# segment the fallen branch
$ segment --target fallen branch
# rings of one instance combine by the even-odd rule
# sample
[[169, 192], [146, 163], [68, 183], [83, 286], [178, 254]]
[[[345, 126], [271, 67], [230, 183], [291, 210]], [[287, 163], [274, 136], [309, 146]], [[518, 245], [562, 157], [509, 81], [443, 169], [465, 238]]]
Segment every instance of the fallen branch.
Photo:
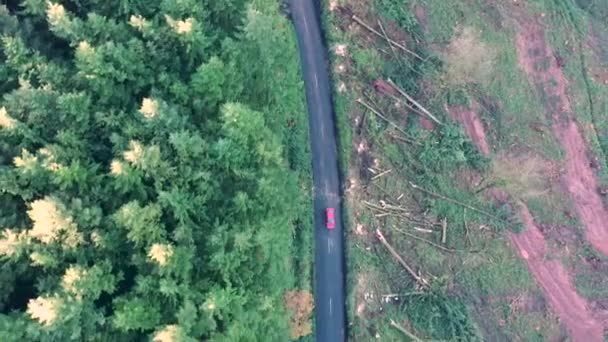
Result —
[[[389, 215], [397, 217], [407, 221], [413, 224], [429, 227], [440, 225], [440, 224], [422, 218], [418, 218], [414, 216], [412, 212], [407, 209], [400, 206], [396, 206], [389, 204], [382, 200], [379, 205], [364, 200], [362, 203], [371, 210], [375, 212], [380, 212], [373, 214], [377, 217], [383, 217]], [[430, 229], [429, 232], [433, 232]]]
[[392, 169], [388, 169], [388, 170], [382, 172], [372, 177], [371, 180], [373, 181], [381, 177], [390, 173], [391, 171], [392, 173]]
[[397, 293], [383, 294], [381, 294], [381, 297], [386, 297], [390, 298], [399, 297], [407, 297], [412, 296], [423, 295], [426, 293], [422, 291], [409, 291], [411, 292], [400, 293], [402, 294]]
[[410, 215], [410, 211], [409, 210], [404, 208], [400, 206], [395, 206], [390, 204], [386, 204], [386, 202], [383, 206], [385, 209], [398, 211], [403, 212], [404, 212], [408, 215], [405, 216], [409, 216]]
[[398, 126], [398, 125], [391, 121], [383, 115], [378, 111], [368, 104], [361, 99], [357, 99], [357, 103], [358, 103], [363, 106], [369, 110], [374, 114], [392, 126], [397, 130], [404, 135], [403, 139], [410, 143], [418, 145], [422, 145], [421, 143], [411, 138], [409, 138], [407, 133]]
[[[384, 38], [387, 42], [388, 43], [392, 53], [393, 57], [403, 69], [403, 65], [404, 66], [401, 60], [397, 54], [394, 47], [391, 43], [390, 41], [391, 41], [380, 20], [377, 20], [378, 25], [380, 28]], [[420, 76], [424, 76], [422, 74], [417, 71], [411, 66], [408, 63], [407, 68], [409, 69]]]
[[398, 229], [400, 228], [393, 227], [395, 230], [405, 235], [428, 244], [435, 247], [447, 252], [452, 253], [457, 251], [454, 249], [448, 248], [438, 244], [426, 239], [419, 237], [404, 230]]
[[466, 208], [463, 208], [463, 218], [465, 233], [465, 241], [467, 244], [467, 246], [473, 245], [472, 244], [470, 237], [469, 232], [466, 215]]
[[423, 112], [432, 120], [438, 124], [441, 125], [443, 124], [424, 107], [421, 105], [399, 87], [389, 78], [387, 81], [390, 85], [394, 87], [399, 93], [416, 106]]
[[390, 92], [386, 92], [382, 94], [384, 94], [388, 96], [399, 103], [403, 104], [406, 108], [417, 114], [422, 116], [426, 118], [427, 114], [418, 109], [407, 103], [407, 101], [404, 101], [393, 94], [389, 93]]
[[370, 202], [364, 200], [362, 203], [367, 206], [373, 209], [383, 210], [385, 208], [380, 205], [377, 205]]
[[405, 262], [388, 242], [380, 230], [376, 228], [376, 234], [381, 243], [388, 249], [390, 253], [404, 268], [416, 281], [420, 286], [424, 287], [428, 287], [429, 285], [428, 281], [414, 271], [414, 269]]
[[404, 334], [409, 338], [417, 342], [423, 342], [423, 340], [422, 340], [416, 336], [394, 321], [395, 320], [390, 319], [390, 325], [395, 328], [402, 332]]
[[420, 225], [425, 227], [427, 227], [423, 229], [430, 230], [431, 232], [433, 231], [432, 228], [437, 225], [436, 224], [430, 221], [425, 221], [421, 219], [408, 217], [404, 217], [399, 215], [396, 215], [400, 218], [402, 218], [409, 222], [413, 224]]
[[421, 228], [419, 227], [414, 227], [413, 226], [414, 230], [424, 233], [433, 233], [433, 230]]
[[397, 55], [397, 54], [394, 47], [391, 42], [391, 40], [385, 30], [380, 20], [377, 20], [378, 26], [379, 26], [382, 33], [383, 37], [387, 42], [396, 61], [397, 60], [401, 65], [401, 62]]
[[[394, 134], [389, 133], [389, 135], [390, 137], [395, 139], [401, 141], [408, 143], [412, 143], [412, 141], [405, 138], [403, 138]], [[421, 144], [416, 144], [419, 145]]]
[[[445, 247], [426, 239], [420, 237], [395, 227], [392, 227], [399, 232], [405, 234], [403, 235], [409, 236], [415, 239], [426, 243], [437, 248], [449, 253], [463, 252], [472, 253], [478, 253], [482, 251], [484, 249], [467, 250], [462, 250]], [[424, 230], [417, 227], [414, 227], [415, 230], [425, 233], [432, 233], [433, 231], [428, 230]]]
[[447, 234], [447, 217], [444, 217], [443, 221], [442, 219], [442, 238], [441, 240], [442, 244], [446, 244]]
[[[385, 37], [379, 32], [377, 30], [370, 26], [361, 19], [355, 15], [352, 15], [351, 19], [369, 31], [373, 33], [381, 38]], [[389, 44], [394, 46], [408, 53], [417, 58], [421, 61], [425, 61], [421, 56], [414, 52], [408, 49], [404, 46], [391, 39], [387, 37]]]
[[412, 188], [420, 191], [435, 197], [442, 199], [451, 203], [459, 205], [463, 207], [474, 211], [489, 217], [500, 220], [501, 219], [490, 213], [481, 209], [476, 208], [467, 204], [440, 194], [432, 192], [421, 187], [411, 182], [408, 182]]
[[410, 212], [406, 209], [398, 206], [394, 206], [386, 203], [386, 202], [381, 200], [380, 204], [378, 205], [375, 204], [368, 201], [363, 201], [364, 204], [369, 207], [374, 209], [386, 211], [393, 210], [408, 213]]

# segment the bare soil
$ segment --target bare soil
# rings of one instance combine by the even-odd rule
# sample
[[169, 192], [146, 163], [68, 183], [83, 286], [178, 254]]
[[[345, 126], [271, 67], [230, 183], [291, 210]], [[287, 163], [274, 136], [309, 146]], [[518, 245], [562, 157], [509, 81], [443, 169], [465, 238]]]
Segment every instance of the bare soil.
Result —
[[[545, 106], [547, 113], [553, 120], [553, 132], [559, 141], [565, 154], [562, 178], [563, 183], [573, 200], [580, 219], [586, 230], [586, 237], [593, 247], [608, 256], [608, 212], [603, 204], [601, 196], [598, 192], [598, 184], [593, 169], [593, 160], [587, 147], [586, 142], [577, 124], [567, 92], [568, 83], [560, 66], [559, 60], [546, 42], [541, 24], [536, 19], [520, 23], [520, 28], [516, 40], [516, 47], [519, 63], [537, 89], [539, 93], [544, 94], [547, 101]], [[539, 69], [538, 64], [543, 64], [546, 66]]]
[[445, 109], [453, 119], [459, 122], [463, 127], [465, 132], [471, 139], [483, 155], [490, 155], [490, 148], [487, 142], [484, 126], [479, 118], [473, 110], [462, 106], [457, 106], [449, 107], [445, 106]]
[[525, 205], [520, 205], [519, 215], [526, 227], [526, 231], [521, 234], [509, 233], [509, 238], [543, 290], [548, 301], [570, 333], [575, 341], [603, 341], [603, 324], [596, 319], [587, 302], [575, 290], [571, 279], [567, 271], [559, 261], [547, 259], [548, 249], [541, 231], [535, 223], [529, 211]]
[[434, 123], [430, 120], [425, 117], [419, 116], [418, 122], [419, 122], [421, 128], [428, 131], [433, 131], [435, 127]]
[[[603, 341], [603, 324], [596, 319], [587, 302], [576, 291], [568, 272], [559, 261], [547, 259], [548, 249], [543, 234], [534, 221], [528, 209], [524, 204], [520, 203], [519, 215], [527, 229], [520, 234], [508, 233], [509, 239], [521, 257], [525, 261], [530, 272], [541, 287], [548, 302], [576, 341]], [[488, 155], [490, 151], [487, 141], [484, 128], [475, 111], [469, 109], [454, 107], [450, 108], [446, 107], [446, 111], [457, 121], [463, 125], [466, 132], [484, 155]], [[494, 188], [488, 191], [489, 196], [500, 202], [506, 201], [509, 196], [502, 190]]]
[[423, 31], [423, 33], [427, 33], [428, 31], [428, 16], [426, 7], [423, 6], [419, 4], [415, 4], [413, 7], [413, 12], [419, 24]]

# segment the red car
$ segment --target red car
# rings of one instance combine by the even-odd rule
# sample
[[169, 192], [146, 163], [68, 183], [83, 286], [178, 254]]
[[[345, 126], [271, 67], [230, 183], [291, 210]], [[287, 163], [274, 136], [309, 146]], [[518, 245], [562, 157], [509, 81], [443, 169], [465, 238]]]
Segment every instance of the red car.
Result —
[[326, 225], [327, 229], [334, 229], [335, 227], [335, 209], [333, 208], [326, 208]]

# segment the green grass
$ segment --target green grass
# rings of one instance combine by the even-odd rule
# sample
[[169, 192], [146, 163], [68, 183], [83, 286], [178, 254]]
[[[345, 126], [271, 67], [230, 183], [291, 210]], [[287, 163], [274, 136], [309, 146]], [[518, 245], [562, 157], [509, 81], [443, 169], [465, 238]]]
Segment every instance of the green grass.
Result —
[[[413, 227], [391, 217], [376, 218], [359, 203], [354, 203], [349, 232], [357, 224], [362, 224], [368, 232], [367, 236], [347, 235], [348, 292], [348, 318], [352, 325], [349, 329], [352, 340], [370, 340], [376, 333], [388, 340], [404, 339], [403, 335], [388, 324], [390, 319], [410, 321], [412, 331], [422, 337], [439, 338], [448, 336], [450, 323], [467, 322], [474, 318], [484, 335], [507, 339], [544, 340], [558, 330], [558, 323], [544, 307], [512, 317], [506, 310], [515, 295], [526, 293], [540, 297], [540, 291], [501, 233], [505, 229], [517, 229], [519, 225], [508, 211], [502, 212], [474, 194], [454, 176], [460, 172], [476, 167], [483, 172], [483, 163], [470, 149], [471, 143], [446, 129], [441, 129], [439, 134], [431, 134], [418, 130], [414, 114], [410, 114], [407, 120], [387, 101], [376, 99], [384, 113], [421, 141], [427, 142], [426, 147], [416, 148], [388, 137], [395, 130], [369, 112], [366, 116], [365, 137], [372, 145], [373, 156], [379, 158], [383, 168], [394, 170], [388, 175], [366, 186], [364, 198], [371, 201], [394, 199], [404, 192], [403, 202], [433, 218], [448, 218], [447, 245], [460, 251], [448, 253], [400, 233], [396, 228], [412, 232]], [[446, 121], [443, 105], [470, 105], [473, 101], [480, 104], [482, 118], [492, 128], [488, 135], [494, 150], [510, 149], [514, 143], [550, 159], [561, 160], [563, 152], [549, 131], [543, 136], [533, 129], [532, 124], [551, 125], [544, 106], [518, 65], [513, 46], [513, 32], [500, 26], [501, 7], [491, 7], [484, 1], [450, 2], [410, 0], [405, 3], [386, 0], [375, 3], [373, 10], [409, 29], [423, 44], [411, 48], [429, 58], [423, 64], [379, 52], [386, 45], [364, 43], [348, 33], [328, 28], [330, 43], [348, 43], [350, 56], [354, 62], [347, 78], [336, 76], [335, 82], [345, 81], [350, 90], [345, 94], [335, 93], [340, 137], [341, 164], [355, 167], [357, 161], [350, 159], [354, 134], [348, 116], [362, 111], [354, 101], [360, 94], [353, 94], [352, 86], [363, 87], [371, 94], [370, 80], [390, 77], [412, 94], [419, 94], [417, 74], [422, 74], [427, 85], [423, 96], [417, 96], [426, 107]], [[407, 296], [400, 307], [391, 304], [383, 305], [383, 313], [374, 312], [363, 318], [355, 316], [359, 276], [370, 276], [368, 291], [410, 292], [414, 283], [386, 250], [369, 235], [377, 227], [381, 227], [403, 259], [440, 284], [440, 291], [457, 309], [450, 314], [439, 314], [444, 321], [437, 326], [416, 323], [425, 312], [405, 309], [417, 303]], [[450, 86], [444, 82], [442, 58], [429, 51], [428, 46], [444, 46], [449, 43], [459, 27], [470, 26], [481, 31], [480, 39], [495, 50], [495, 72], [485, 85]], [[499, 219], [469, 211], [464, 212], [463, 207], [413, 190], [407, 184], [412, 181], [430, 190], [479, 208], [504, 215]], [[429, 33], [424, 36], [412, 20], [412, 14], [405, 10], [413, 3], [424, 5], [428, 9]], [[535, 215], [547, 220], [567, 221], [564, 217], [554, 218], [539, 200], [530, 199], [530, 204]], [[442, 234], [437, 231], [428, 235], [416, 234], [439, 244]], [[332, 28], [336, 19], [326, 12], [326, 27]], [[441, 304], [430, 305], [440, 312]], [[546, 62], [537, 67], [546, 68]]]
[[456, 277], [458, 285], [465, 293], [471, 291], [473, 296], [486, 297], [499, 297], [512, 296], [520, 292], [532, 291], [536, 288], [533, 280], [527, 271], [526, 267], [517, 257], [504, 238], [501, 238], [490, 242], [486, 249], [483, 253], [470, 254], [462, 261], [469, 266], [458, 272]]
[[566, 61], [564, 69], [566, 77], [569, 82], [569, 95], [573, 106], [573, 110], [594, 155], [598, 156], [600, 164], [599, 177], [601, 185], [608, 185], [608, 165], [605, 160], [608, 154], [608, 91], [605, 85], [599, 84], [589, 73], [589, 67], [606, 67], [608, 58], [601, 49], [597, 54], [592, 50], [588, 48], [589, 34], [589, 24], [592, 24], [595, 30], [606, 37], [608, 33], [608, 26], [605, 22], [593, 20], [593, 15], [600, 11], [608, 11], [608, 4], [597, 5], [588, 9], [596, 8], [594, 12], [587, 12], [574, 1], [570, 0], [561, 0], [559, 1], [542, 1], [543, 10], [549, 13], [548, 19], [553, 28], [547, 35], [551, 45], [558, 55], [563, 56]]
[[605, 272], [599, 272], [587, 264], [583, 263], [575, 279], [575, 284], [578, 292], [585, 297], [592, 300], [596, 300], [608, 298], [608, 280], [605, 276]]
[[[468, 85], [458, 90], [466, 96], [480, 101], [482, 119], [488, 122], [491, 129], [488, 135], [490, 144], [495, 146], [496, 150], [507, 149], [514, 144], [527, 147], [550, 159], [558, 160], [562, 158], [562, 152], [556, 140], [549, 133], [542, 136], [531, 127], [535, 124], [546, 126], [551, 122], [544, 114], [544, 108], [517, 63], [517, 58], [514, 47], [513, 33], [509, 27], [498, 28], [497, 12], [501, 11], [500, 5], [493, 7], [482, 1], [457, 2], [453, 1], [418, 1], [428, 7], [429, 27], [429, 35], [427, 39], [433, 44], [446, 45], [454, 35], [457, 29], [472, 27], [480, 33], [479, 40], [489, 45], [495, 54], [494, 69], [489, 83], [482, 86]], [[453, 90], [443, 88], [436, 96], [435, 107], [439, 110]], [[547, 63], [541, 63], [538, 68], [543, 69], [547, 67]], [[476, 15], [464, 15], [473, 11]], [[484, 101], [497, 106], [489, 106]]]
[[[528, 208], [532, 214], [535, 220], [539, 224], [546, 224], [551, 225], [573, 227], [573, 228], [580, 227], [580, 223], [576, 217], [568, 217], [564, 211], [565, 208], [573, 208], [569, 200], [567, 201], [562, 198], [553, 197], [549, 198], [545, 197], [537, 197], [528, 199], [526, 202]], [[560, 200], [562, 202], [556, 202]]]
[[594, 301], [605, 301], [608, 296], [608, 277], [605, 276], [608, 272], [608, 257], [597, 252], [587, 243], [582, 243], [568, 261], [569, 266], [573, 271], [575, 275], [573, 278], [577, 292], [589, 300]]
[[523, 341], [534, 341], [541, 342], [546, 341], [561, 335], [559, 323], [558, 319], [552, 315], [542, 312], [518, 314], [512, 316], [512, 320], [508, 322], [510, 332], [508, 335], [515, 339]]

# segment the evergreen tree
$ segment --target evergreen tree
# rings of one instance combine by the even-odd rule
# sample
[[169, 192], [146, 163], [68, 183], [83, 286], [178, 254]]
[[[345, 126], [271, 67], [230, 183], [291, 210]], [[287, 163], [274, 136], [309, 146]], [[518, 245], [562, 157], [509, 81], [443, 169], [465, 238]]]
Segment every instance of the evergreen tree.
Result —
[[[290, 133], [283, 129], [287, 115], [304, 109], [298, 72], [282, 71], [285, 60], [292, 64], [297, 58], [291, 33], [273, 1], [200, 0], [126, 1], [76, 0], [67, 1], [23, 0], [15, 8], [0, 7], [0, 265], [0, 341], [132, 341], [150, 338], [154, 341], [284, 341], [288, 339], [287, 317], [281, 301], [286, 290], [295, 285], [291, 261], [293, 250], [293, 227], [301, 197], [298, 185], [298, 167], [287, 149]], [[280, 72], [275, 85], [271, 78]]]

